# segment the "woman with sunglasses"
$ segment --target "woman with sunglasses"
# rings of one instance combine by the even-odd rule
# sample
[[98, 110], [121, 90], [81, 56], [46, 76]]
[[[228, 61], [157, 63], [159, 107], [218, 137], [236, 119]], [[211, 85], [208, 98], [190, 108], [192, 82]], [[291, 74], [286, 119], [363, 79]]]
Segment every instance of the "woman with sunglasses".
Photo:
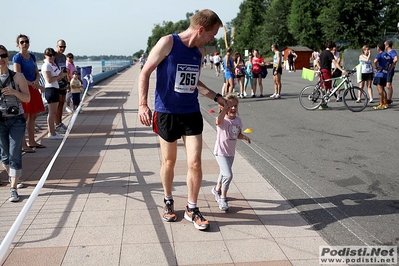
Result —
[[29, 37], [23, 34], [18, 35], [16, 40], [19, 51], [12, 59], [15, 72], [21, 72], [25, 77], [28, 83], [31, 98], [30, 102], [22, 103], [26, 120], [28, 135], [28, 142], [27, 144], [24, 136], [22, 144], [22, 150], [27, 153], [32, 153], [36, 151], [32, 148], [45, 148], [45, 146], [36, 142], [35, 137], [35, 123], [38, 113], [43, 112], [45, 109], [41, 95], [42, 89], [44, 93], [44, 88], [39, 85], [40, 76], [37, 65], [35, 55], [28, 51], [30, 43]]
[[48, 114], [47, 118], [48, 128], [49, 133], [48, 134], [49, 139], [55, 140], [59, 139], [63, 139], [62, 135], [55, 131], [55, 126], [54, 122], [59, 102], [59, 86], [58, 81], [66, 77], [67, 73], [62, 71], [61, 70], [54, 61], [56, 52], [53, 48], [47, 48], [44, 52], [44, 57], [43, 64], [41, 68], [42, 74], [44, 78], [45, 82], [45, 97], [47, 101], [48, 105]]
[[23, 74], [9, 70], [8, 65], [8, 50], [2, 45], [0, 45], [0, 87], [1, 91], [0, 98], [0, 140], [1, 160], [3, 168], [7, 171], [11, 185], [9, 202], [15, 202], [19, 201], [19, 196], [17, 192], [17, 184], [22, 175], [22, 144], [26, 126], [26, 122], [21, 102], [30, 102], [30, 96], [27, 82]]

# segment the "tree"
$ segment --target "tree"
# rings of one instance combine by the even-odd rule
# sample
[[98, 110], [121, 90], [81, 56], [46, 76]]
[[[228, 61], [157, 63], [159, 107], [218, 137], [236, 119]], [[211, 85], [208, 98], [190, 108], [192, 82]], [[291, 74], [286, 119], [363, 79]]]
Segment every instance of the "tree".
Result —
[[320, 22], [316, 21], [320, 11], [327, 1], [325, 0], [292, 0], [288, 22], [288, 27], [289, 31], [298, 43], [298, 44], [306, 46], [312, 48], [320, 49], [324, 48], [325, 41], [323, 38], [323, 34]]
[[263, 15], [267, 9], [269, 5], [269, 0], [245, 0], [240, 4], [239, 11], [236, 18], [232, 19], [232, 25], [234, 28], [234, 50], [241, 52], [247, 49], [251, 50], [254, 48], [260, 49], [264, 44], [264, 37], [260, 35], [261, 28], [264, 23], [265, 18]]
[[264, 51], [268, 51], [264, 55], [266, 54], [271, 55], [272, 53], [270, 47], [271, 44], [276, 43], [280, 49], [286, 46], [297, 44], [294, 38], [288, 29], [288, 17], [289, 17], [292, 0], [274, 0], [266, 11], [264, 17], [264, 23], [262, 26], [261, 36], [264, 36], [264, 47], [260, 47]]
[[344, 1], [338, 0], [330, 0], [322, 9], [317, 20], [320, 23], [323, 34], [324, 40], [332, 40], [336, 42], [348, 42], [347, 46], [351, 48], [359, 48], [366, 44], [373, 45], [379, 42], [380, 36], [380, 30], [381, 18], [379, 14], [376, 10], [381, 10], [382, 6], [378, 1], [368, 0], [369, 1], [359, 0]]
[[395, 33], [399, 31], [398, 27], [399, 19], [399, 2], [396, 0], [383, 0], [382, 3], [382, 11], [381, 15], [383, 20], [381, 27], [382, 31], [386, 33], [390, 32]]

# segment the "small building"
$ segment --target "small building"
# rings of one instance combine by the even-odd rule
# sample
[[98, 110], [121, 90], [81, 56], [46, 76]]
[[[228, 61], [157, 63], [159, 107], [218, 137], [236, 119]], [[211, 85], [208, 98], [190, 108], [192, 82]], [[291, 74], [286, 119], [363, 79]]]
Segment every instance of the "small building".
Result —
[[284, 48], [283, 47], [284, 61], [284, 66], [287, 71], [289, 69], [288, 60], [288, 55], [291, 50], [295, 51], [296, 55], [297, 53], [297, 58], [294, 65], [296, 70], [300, 70], [304, 67], [306, 68], [310, 68], [310, 59], [313, 51], [309, 48], [304, 46], [288, 46]]

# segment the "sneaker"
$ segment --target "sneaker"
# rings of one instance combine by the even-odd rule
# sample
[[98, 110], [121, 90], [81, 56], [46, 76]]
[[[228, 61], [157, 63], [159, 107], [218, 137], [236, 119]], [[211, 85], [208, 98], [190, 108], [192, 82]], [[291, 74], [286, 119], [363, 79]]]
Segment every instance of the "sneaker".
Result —
[[277, 93], [274, 97], [274, 99], [280, 99], [282, 97], [278, 94]]
[[381, 104], [378, 105], [373, 107], [373, 109], [378, 110], [384, 109], [383, 105]]
[[243, 94], [239, 94], [239, 98], [243, 99], [241, 98], [243, 98]]
[[67, 133], [66, 132], [66, 128], [65, 130], [62, 126], [62, 124], [58, 124], [60, 125], [55, 126], [55, 131], [61, 134]]
[[224, 199], [220, 199], [219, 202], [219, 209], [222, 211], [228, 211], [229, 207], [227, 202], [227, 198], [222, 198]]
[[11, 188], [10, 191], [10, 196], [9, 201], [12, 202], [18, 202], [19, 200], [19, 196], [17, 192], [17, 189], [13, 188]]
[[[17, 186], [18, 190], [19, 188], [23, 188], [24, 186], [22, 182], [20, 181], [18, 181]], [[9, 177], [9, 180], [8, 180], [11, 185], [11, 177]]]
[[220, 190], [218, 191], [217, 192], [216, 187], [213, 187], [211, 190], [212, 193], [215, 197], [216, 202], [219, 202], [221, 196], [221, 192]]
[[186, 207], [186, 210], [184, 216], [185, 219], [193, 223], [195, 228], [199, 230], [205, 230], [209, 228], [209, 222], [204, 218], [200, 212], [198, 207], [193, 209], [189, 209], [187, 205]]
[[361, 103], [362, 102], [361, 99], [356, 99], [358, 100], [354, 103]]
[[67, 108], [65, 108], [67, 112], [71, 114], [72, 112], [73, 114], [73, 111], [71, 107], [67, 106], [65, 107]]
[[263, 94], [260, 94], [259, 97], [260, 98], [264, 97]]
[[268, 97], [273, 98], [277, 95], [275, 93], [273, 94]]
[[48, 133], [48, 138], [52, 140], [62, 140], [63, 138], [62, 134], [61, 136], [57, 131], [55, 135], [51, 135], [51, 133]]
[[244, 97], [248, 96], [245, 90], [243, 96], [244, 94]]
[[329, 108], [327, 104], [323, 104], [325, 105], [321, 105], [319, 108], [319, 110], [325, 110]]
[[65, 130], [67, 130], [68, 127], [64, 124], [62, 123], [61, 122], [60, 127], [63, 128]]
[[252, 98], [256, 98], [256, 95], [254, 94], [250, 97]]
[[383, 109], [387, 109], [389, 106], [389, 104], [387, 103], [382, 105]]
[[387, 104], [392, 104], [394, 102], [391, 100], [387, 100]]
[[336, 102], [342, 102], [342, 98], [341, 97], [337, 97], [336, 100]]
[[168, 200], [164, 199], [164, 201], [165, 205], [163, 209], [163, 213], [162, 217], [165, 221], [169, 222], [173, 222], [177, 220], [177, 217], [174, 210], [174, 200]]
[[373, 103], [373, 99], [372, 97], [369, 101], [369, 103]]

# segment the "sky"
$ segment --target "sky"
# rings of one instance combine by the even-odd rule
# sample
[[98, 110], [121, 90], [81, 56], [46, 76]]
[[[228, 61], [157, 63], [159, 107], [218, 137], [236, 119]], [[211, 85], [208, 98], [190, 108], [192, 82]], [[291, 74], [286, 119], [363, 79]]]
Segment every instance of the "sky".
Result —
[[[188, 12], [193, 13], [197, 10], [210, 9], [217, 13], [224, 23], [229, 22], [236, 17], [239, 11], [239, 7], [243, 0], [111, 0], [51, 0], [2, 0], [2, 20], [7, 22], [0, 27], [0, 44], [4, 45], [8, 50], [19, 50], [16, 46], [16, 37], [21, 33], [30, 37], [30, 51], [42, 52], [49, 47], [56, 47], [57, 40], [64, 39], [67, 44], [66, 53], [70, 52], [78, 56], [105, 55], [124, 55], [129, 56], [141, 50], [146, 50], [148, 37], [151, 36], [152, 30], [156, 24], [162, 25], [165, 20], [175, 22], [185, 19]], [[223, 29], [220, 29], [216, 37], [223, 37]]]

